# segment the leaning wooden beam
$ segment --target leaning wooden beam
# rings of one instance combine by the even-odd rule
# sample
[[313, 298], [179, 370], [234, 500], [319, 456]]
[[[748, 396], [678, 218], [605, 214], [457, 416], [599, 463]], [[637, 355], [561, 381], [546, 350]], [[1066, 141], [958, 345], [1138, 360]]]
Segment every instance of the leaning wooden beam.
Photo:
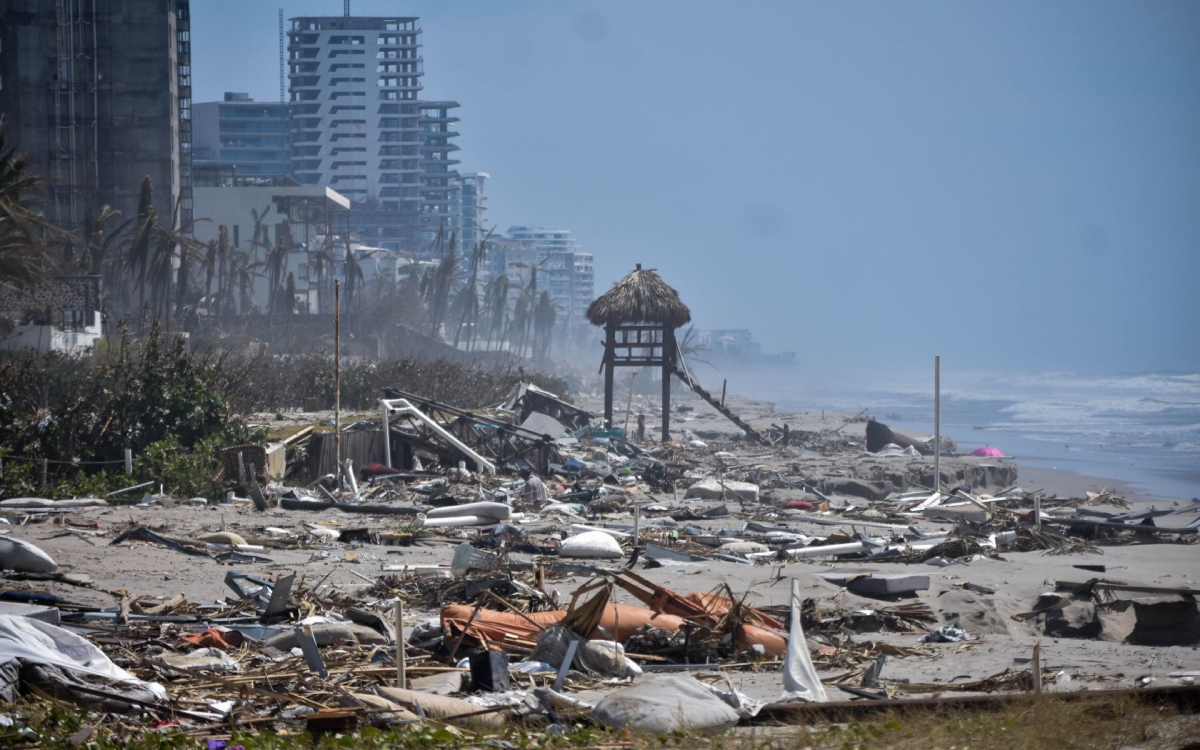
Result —
[[1127, 698], [1154, 705], [1173, 705], [1182, 710], [1193, 712], [1200, 711], [1200, 685], [1153, 688], [1066, 692], [1045, 694], [1037, 698], [1023, 692], [896, 700], [867, 700], [818, 703], [784, 703], [767, 705], [753, 718], [742, 721], [749, 723], [781, 722], [788, 723], [809, 723], [816, 719], [835, 721], [887, 712], [954, 709], [959, 710], [992, 710], [1034, 701], [1086, 701], [1118, 697]]

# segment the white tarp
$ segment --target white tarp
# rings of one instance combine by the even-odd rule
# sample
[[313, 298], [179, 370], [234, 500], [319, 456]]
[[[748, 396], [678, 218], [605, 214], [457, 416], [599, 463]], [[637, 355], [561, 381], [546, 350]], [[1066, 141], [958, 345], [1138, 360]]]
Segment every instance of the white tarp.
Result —
[[723, 700], [694, 678], [684, 675], [667, 675], [648, 678], [627, 688], [610, 693], [597, 703], [591, 714], [593, 720], [609, 728], [664, 735], [671, 732], [716, 731], [732, 726], [739, 721], [739, 714]]
[[783, 681], [785, 693], [785, 700], [803, 700], [817, 702], [826, 702], [828, 697], [812, 663], [801, 621], [802, 601], [798, 579], [793, 578], [791, 584], [791, 619], [789, 636], [783, 671]]
[[0, 538], [0, 569], [34, 573], [55, 573], [58, 569], [58, 565], [52, 558], [37, 546], [23, 540], [12, 538]]
[[166, 700], [166, 690], [157, 683], [145, 682], [117, 666], [98, 648], [82, 637], [59, 627], [27, 618], [14, 616], [0, 616], [0, 665], [15, 659], [27, 664], [56, 667], [76, 676], [91, 676], [129, 688], [148, 691], [158, 700]]

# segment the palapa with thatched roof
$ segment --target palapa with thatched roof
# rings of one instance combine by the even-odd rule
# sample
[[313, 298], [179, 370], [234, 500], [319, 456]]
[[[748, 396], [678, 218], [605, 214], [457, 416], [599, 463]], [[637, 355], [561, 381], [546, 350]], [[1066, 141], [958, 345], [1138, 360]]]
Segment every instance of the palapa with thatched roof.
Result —
[[670, 380], [676, 369], [678, 351], [673, 331], [691, 320], [690, 311], [680, 298], [677, 291], [664, 282], [655, 271], [642, 268], [640, 262], [635, 269], [589, 306], [586, 316], [593, 325], [604, 327], [606, 335], [603, 367], [605, 374], [605, 424], [611, 430], [613, 414], [614, 368], [619, 367], [659, 367], [662, 374], [662, 441], [669, 441]]
[[639, 323], [669, 325], [673, 328], [681, 327], [691, 321], [690, 311], [680, 298], [676, 290], [664, 282], [654, 270], [642, 268], [640, 262], [634, 271], [618, 282], [606, 293], [592, 302], [586, 312], [586, 316], [593, 325], [602, 327]]

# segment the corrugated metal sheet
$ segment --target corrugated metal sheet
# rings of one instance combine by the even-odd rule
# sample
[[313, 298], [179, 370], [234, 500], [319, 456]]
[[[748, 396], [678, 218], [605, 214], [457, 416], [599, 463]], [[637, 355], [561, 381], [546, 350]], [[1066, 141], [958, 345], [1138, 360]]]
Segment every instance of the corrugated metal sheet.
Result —
[[[364, 430], [341, 434], [341, 454], [343, 461], [348, 458], [352, 460], [356, 472], [367, 464], [384, 463], [384, 446], [381, 430]], [[310, 477], [314, 478], [335, 473], [335, 467], [337, 450], [333, 433], [319, 433], [312, 436], [309, 447], [309, 461]]]

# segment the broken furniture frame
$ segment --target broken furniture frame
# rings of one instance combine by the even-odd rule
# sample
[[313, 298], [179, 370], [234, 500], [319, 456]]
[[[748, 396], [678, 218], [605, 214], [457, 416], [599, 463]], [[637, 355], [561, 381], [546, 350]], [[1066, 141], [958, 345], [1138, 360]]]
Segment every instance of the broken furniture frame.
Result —
[[548, 473], [551, 464], [560, 460], [552, 439], [548, 436], [496, 418], [466, 410], [393, 388], [384, 388], [386, 397], [393, 399], [403, 399], [420, 410], [478, 453], [488, 456], [499, 465], [522, 460], [541, 473]]
[[479, 471], [486, 470], [489, 474], [496, 475], [495, 465], [473, 450], [435, 421], [414, 406], [406, 399], [385, 399], [380, 400], [382, 413], [385, 465], [392, 469], [390, 418], [394, 412], [419, 420], [437, 435], [474, 461]]

